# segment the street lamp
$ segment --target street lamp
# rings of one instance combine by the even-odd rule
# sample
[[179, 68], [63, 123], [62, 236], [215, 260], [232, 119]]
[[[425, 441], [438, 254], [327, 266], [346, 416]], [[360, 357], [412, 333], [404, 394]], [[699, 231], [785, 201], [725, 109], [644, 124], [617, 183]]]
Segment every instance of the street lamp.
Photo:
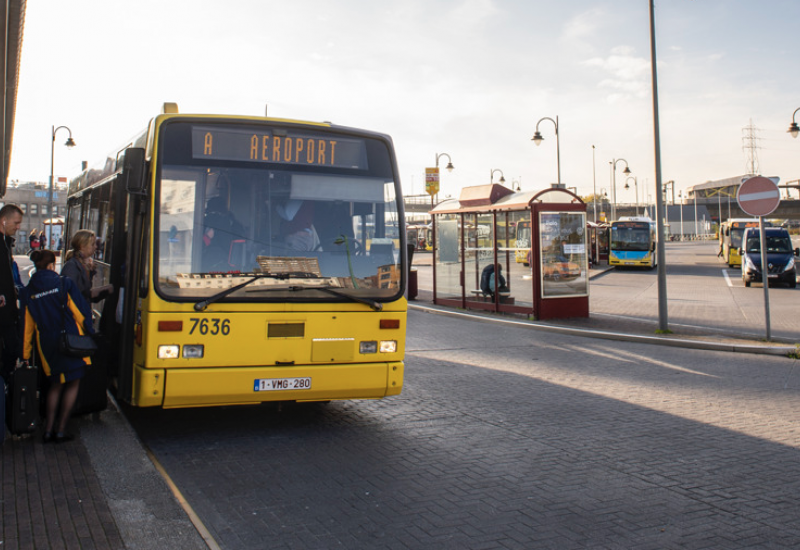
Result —
[[493, 177], [495, 172], [500, 172], [501, 176], [500, 175], [499, 183], [503, 184], [505, 181], [502, 170], [498, 169], [493, 169], [491, 170], [490, 179], [490, 183], [493, 183]]
[[560, 169], [560, 152], [559, 133], [558, 116], [554, 120], [548, 117], [544, 117], [537, 122], [534, 135], [532, 140], [538, 147], [544, 139], [539, 130], [539, 124], [544, 120], [548, 120], [554, 123], [555, 127], [555, 133], [557, 144], [557, 172], [558, 184], [561, 184]]
[[454, 168], [453, 164], [452, 164], [450, 155], [446, 153], [442, 153], [440, 154], [436, 154], [436, 158], [435, 165], [438, 169], [439, 165], [439, 160], [442, 156], [446, 156], [448, 159], [448, 163], [446, 167], [444, 168], [449, 172], [453, 172]]
[[623, 170], [623, 174], [627, 175], [631, 174], [628, 163], [625, 159], [614, 159], [609, 163], [611, 164], [612, 180], [612, 221], [617, 220], [616, 213], [616, 167], [617, 163], [621, 161], [625, 163], [625, 169]]
[[791, 134], [793, 138], [797, 138], [797, 137], [800, 132], [800, 128], [795, 120], [795, 117], [800, 108], [799, 108], [794, 111], [791, 124], [787, 132]]
[[[48, 211], [51, 221], [53, 217], [54, 174], [54, 151], [56, 134], [58, 130], [65, 129], [69, 132], [69, 136], [64, 145], [70, 148], [74, 147], [76, 144], [71, 135], [71, 130], [65, 126], [54, 127], [53, 125], [51, 136], [51, 165], [49, 187]], [[48, 235], [48, 245], [52, 237], [52, 221], [50, 227], [50, 231]]]
[[519, 179], [513, 180], [512, 181], [512, 187], [514, 191], [520, 192], [521, 190], [521, 176], [519, 176]]
[[[451, 159], [450, 155], [446, 153], [437, 154], [437, 153], [435, 157], [436, 176], [438, 177], [439, 159], [443, 156], [447, 156], [448, 162], [445, 168], [448, 172], [452, 172], [454, 169]], [[431, 199], [431, 211], [434, 207], [434, 193], [430, 193]], [[433, 214], [431, 214], [431, 215], [433, 219]]]
[[638, 216], [639, 215], [638, 206], [638, 185], [637, 178], [634, 176], [630, 176], [626, 178], [626, 182], [624, 187], [627, 191], [630, 187], [628, 183], [629, 180], [632, 179], [634, 180], [635, 195], [636, 215]]

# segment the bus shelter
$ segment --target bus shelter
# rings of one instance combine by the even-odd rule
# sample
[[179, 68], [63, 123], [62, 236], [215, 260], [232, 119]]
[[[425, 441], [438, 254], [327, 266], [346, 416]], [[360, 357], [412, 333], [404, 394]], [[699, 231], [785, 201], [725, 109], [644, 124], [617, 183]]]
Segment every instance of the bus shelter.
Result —
[[459, 198], [442, 202], [432, 210], [433, 226], [433, 303], [445, 306], [523, 314], [540, 319], [575, 317], [588, 317], [588, 261], [586, 206], [578, 196], [564, 188], [550, 188], [539, 191], [516, 192], [497, 184], [464, 187]]

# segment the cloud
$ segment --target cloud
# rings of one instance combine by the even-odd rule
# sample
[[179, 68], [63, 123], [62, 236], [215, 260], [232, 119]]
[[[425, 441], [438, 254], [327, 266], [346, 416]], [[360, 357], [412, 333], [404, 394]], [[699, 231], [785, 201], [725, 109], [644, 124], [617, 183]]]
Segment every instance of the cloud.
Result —
[[606, 98], [610, 103], [631, 98], [645, 98], [649, 93], [650, 63], [647, 59], [635, 56], [633, 48], [626, 46], [617, 46], [611, 50], [610, 54], [604, 58], [595, 57], [582, 63], [587, 67], [599, 69], [601, 73], [605, 73], [606, 77], [599, 80], [597, 86], [602, 89], [608, 89], [612, 93]]

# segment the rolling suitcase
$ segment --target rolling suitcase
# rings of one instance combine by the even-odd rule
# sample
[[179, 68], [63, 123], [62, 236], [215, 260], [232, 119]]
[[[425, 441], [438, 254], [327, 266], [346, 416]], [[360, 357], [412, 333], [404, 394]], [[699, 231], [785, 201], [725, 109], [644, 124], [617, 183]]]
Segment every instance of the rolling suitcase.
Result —
[[78, 393], [72, 415], [79, 416], [99, 412], [107, 409], [108, 405], [107, 391], [109, 379], [107, 369], [107, 365], [110, 354], [110, 347], [105, 339], [101, 335], [95, 338], [99, 349], [92, 357], [92, 365], [87, 367], [86, 373], [80, 382]]
[[6, 416], [9, 429], [13, 435], [29, 434], [35, 431], [39, 421], [39, 403], [38, 368], [31, 366], [23, 366], [16, 369], [9, 377]]

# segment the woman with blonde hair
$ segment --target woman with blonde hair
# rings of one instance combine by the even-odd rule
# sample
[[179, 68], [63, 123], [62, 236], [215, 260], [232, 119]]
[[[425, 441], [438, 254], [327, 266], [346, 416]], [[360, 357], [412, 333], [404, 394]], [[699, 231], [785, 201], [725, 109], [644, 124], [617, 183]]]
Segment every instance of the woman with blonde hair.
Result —
[[[59, 352], [58, 341], [62, 331], [74, 334], [93, 334], [90, 308], [72, 280], [60, 277], [55, 271], [56, 259], [53, 250], [34, 250], [30, 255], [36, 269], [27, 287], [23, 289], [20, 298], [23, 328], [23, 342], [22, 359], [27, 362], [31, 357], [34, 345], [36, 345], [43, 369], [50, 383], [46, 399], [46, 421], [44, 443], [54, 442], [59, 443], [72, 440], [73, 436], [66, 432], [66, 427], [77, 398], [81, 378], [85, 375], [87, 365], [91, 364], [89, 357], [81, 358], [69, 357]], [[60, 409], [58, 424], [55, 419]]]
[[110, 284], [92, 289], [92, 282], [96, 273], [94, 262], [94, 255], [97, 247], [96, 236], [92, 230], [82, 229], [76, 232], [70, 241], [70, 250], [67, 251], [64, 264], [61, 271], [61, 276], [69, 278], [74, 281], [82, 295], [90, 302], [97, 302], [107, 297], [114, 290]]

